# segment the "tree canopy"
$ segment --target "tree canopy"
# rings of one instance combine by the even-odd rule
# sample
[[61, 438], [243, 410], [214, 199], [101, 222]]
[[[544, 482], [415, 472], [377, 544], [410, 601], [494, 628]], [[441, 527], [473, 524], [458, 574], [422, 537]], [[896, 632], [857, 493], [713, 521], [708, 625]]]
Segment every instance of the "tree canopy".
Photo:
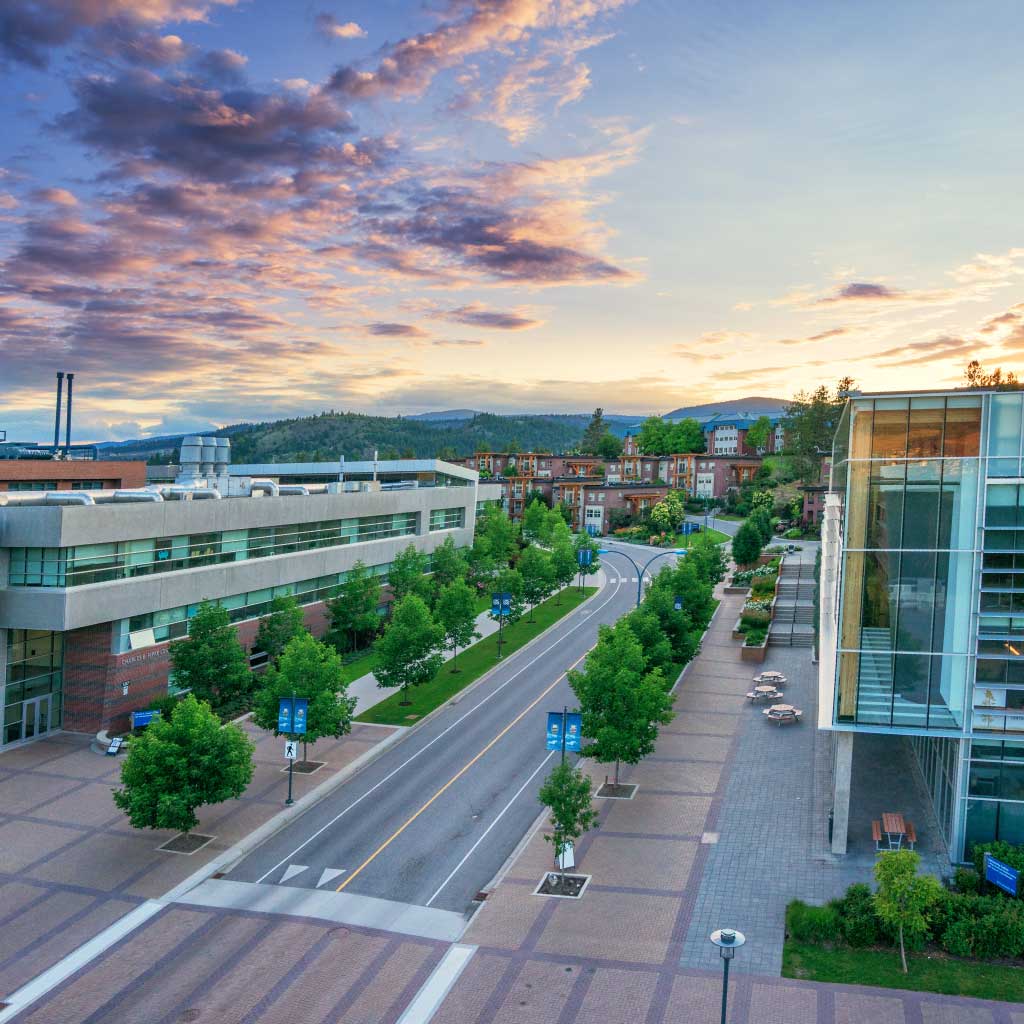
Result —
[[823, 384], [811, 392], [800, 391], [787, 407], [782, 423], [786, 433], [786, 450], [793, 460], [796, 473], [805, 480], [817, 480], [823, 455], [831, 453], [834, 436], [847, 394], [856, 386], [851, 378], [841, 378], [832, 392]]
[[432, 589], [431, 583], [427, 576], [428, 560], [427, 555], [419, 550], [411, 543], [396, 555], [388, 569], [388, 582], [395, 602], [400, 601], [413, 592], [425, 600], [429, 599]]
[[698, 421], [692, 418], [685, 418], [674, 423], [670, 423], [659, 417], [650, 417], [642, 424], [638, 440], [638, 448], [643, 454], [650, 455], [682, 454], [704, 451], [705, 443], [702, 429]]
[[601, 441], [608, 429], [603, 417], [603, 409], [599, 407], [594, 410], [590, 421], [585, 430], [579, 444], [579, 449], [583, 454], [598, 455]]
[[593, 826], [597, 819], [597, 813], [591, 804], [591, 782], [580, 769], [574, 768], [567, 763], [558, 763], [543, 784], [538, 795], [540, 802], [550, 810], [552, 832], [545, 835], [545, 840], [552, 843], [555, 864], [561, 872], [561, 858], [571, 845]]
[[747, 520], [739, 528], [732, 540], [731, 547], [734, 561], [741, 566], [750, 565], [756, 561], [760, 556], [764, 543], [761, 532], [757, 524]]
[[457, 655], [459, 647], [466, 647], [481, 634], [475, 629], [476, 613], [476, 601], [473, 591], [462, 579], [452, 582], [439, 591], [435, 609], [435, 619], [442, 629], [445, 642], [453, 653], [451, 670], [454, 674], [459, 671], [457, 667]]
[[337, 597], [327, 601], [327, 609], [331, 624], [327, 638], [339, 651], [357, 650], [367, 639], [375, 634], [381, 624], [377, 611], [381, 598], [380, 580], [359, 559], [348, 572]]
[[428, 681], [436, 675], [443, 661], [440, 649], [444, 641], [444, 629], [434, 621], [425, 602], [415, 594], [410, 594], [395, 605], [390, 622], [376, 645], [377, 663], [374, 672], [380, 687], [385, 688], [401, 687], [404, 694], [410, 686], [416, 686]]
[[898, 932], [902, 973], [908, 973], [905, 948], [905, 936], [919, 937], [926, 934], [928, 927], [927, 911], [942, 897], [942, 886], [934, 876], [917, 874], [920, 857], [915, 851], [900, 850], [886, 853], [878, 859], [873, 872], [879, 887], [874, 897], [875, 910], [882, 921]]
[[771, 422], [768, 416], [763, 415], [758, 417], [748, 430], [746, 436], [746, 444], [755, 449], [763, 450], [767, 449], [769, 439], [773, 430]]
[[279, 699], [294, 696], [308, 698], [307, 729], [304, 739], [310, 743], [322, 737], [340, 737], [350, 732], [356, 699], [348, 697], [341, 658], [335, 649], [305, 632], [294, 637], [284, 649], [277, 665], [269, 667], [262, 677], [254, 708], [254, 721], [259, 727], [277, 732]]
[[113, 792], [115, 805], [126, 813], [133, 827], [189, 832], [198, 825], [197, 808], [241, 796], [253, 777], [253, 743], [241, 729], [234, 725], [224, 726], [206, 703], [189, 694], [177, 704], [169, 718], [155, 718], [142, 734], [133, 737], [121, 769], [122, 788]]
[[1000, 390], [1013, 390], [1018, 389], [1022, 386], [1015, 373], [1009, 371], [1004, 374], [1000, 367], [987, 372], [978, 360], [971, 360], [965, 369], [964, 374], [966, 386], [970, 388], [992, 388]]
[[517, 564], [517, 569], [522, 579], [524, 600], [530, 605], [530, 621], [532, 622], [535, 607], [551, 593], [555, 585], [554, 574], [551, 556], [544, 550], [531, 544], [523, 553]]
[[254, 643], [255, 648], [266, 653], [271, 663], [277, 660], [288, 643], [292, 638], [306, 631], [303, 609], [293, 596], [281, 596], [271, 599], [270, 614], [260, 620]]
[[245, 695], [251, 684], [251, 674], [247, 656], [239, 641], [227, 609], [211, 601], [203, 601], [188, 623], [188, 636], [170, 644], [170, 659], [177, 688], [190, 690], [198, 699], [209, 701], [218, 707], [228, 706]]

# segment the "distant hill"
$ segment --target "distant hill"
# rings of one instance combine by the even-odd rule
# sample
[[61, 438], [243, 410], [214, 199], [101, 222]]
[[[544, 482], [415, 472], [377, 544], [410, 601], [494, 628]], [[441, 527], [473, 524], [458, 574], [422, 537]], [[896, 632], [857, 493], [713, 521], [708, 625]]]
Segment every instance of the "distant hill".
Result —
[[741, 412], [751, 414], [755, 417], [761, 415], [781, 415], [789, 404], [789, 400], [759, 396], [753, 396], [744, 398], [680, 408], [664, 414], [664, 419], [673, 421], [691, 417], [697, 419], [707, 418], [717, 413], [735, 414]]
[[479, 411], [466, 409], [458, 409], [442, 411], [428, 412], [402, 417], [406, 419], [424, 421], [460, 421], [470, 419], [476, 416], [484, 414]]

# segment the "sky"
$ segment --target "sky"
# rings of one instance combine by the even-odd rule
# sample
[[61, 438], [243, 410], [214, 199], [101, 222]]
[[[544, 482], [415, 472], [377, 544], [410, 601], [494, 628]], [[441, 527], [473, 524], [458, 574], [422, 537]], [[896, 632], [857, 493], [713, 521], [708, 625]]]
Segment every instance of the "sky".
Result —
[[640, 415], [749, 395], [781, 397], [850, 375], [863, 390], [956, 386], [969, 359], [1020, 371], [1024, 365], [1024, 63], [1018, 59], [1024, 16], [1019, 0], [900, 0], [816, 0], [85, 0], [3, 0], [0, 18], [0, 425], [10, 439], [44, 440], [52, 430], [54, 371], [75, 371], [75, 439], [86, 441], [172, 433], [336, 409], [391, 415], [460, 407], [500, 412], [605, 410]]

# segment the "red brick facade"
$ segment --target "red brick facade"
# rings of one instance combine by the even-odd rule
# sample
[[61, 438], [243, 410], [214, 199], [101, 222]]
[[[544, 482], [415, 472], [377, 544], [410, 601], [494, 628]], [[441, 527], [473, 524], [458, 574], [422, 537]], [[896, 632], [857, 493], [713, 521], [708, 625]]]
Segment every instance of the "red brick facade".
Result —
[[[170, 669], [169, 642], [122, 654], [112, 654], [112, 626], [108, 623], [67, 632], [64, 636], [64, 668], [63, 675], [64, 713], [63, 728], [70, 732], [95, 733], [101, 730], [123, 731], [129, 728], [129, 712], [146, 708], [153, 700], [166, 696]], [[325, 602], [320, 602], [303, 608], [305, 625], [317, 637], [324, 635], [329, 624]], [[237, 630], [240, 642], [247, 650], [251, 649], [260, 620], [251, 620], [239, 624]], [[123, 694], [124, 683], [128, 683], [128, 695]]]
[[37, 481], [55, 483], [60, 490], [70, 490], [74, 481], [99, 481], [105, 489], [144, 487], [146, 483], [146, 464], [140, 461], [41, 460], [29, 459], [2, 459], [0, 463], [0, 491], [7, 491], [9, 482]]

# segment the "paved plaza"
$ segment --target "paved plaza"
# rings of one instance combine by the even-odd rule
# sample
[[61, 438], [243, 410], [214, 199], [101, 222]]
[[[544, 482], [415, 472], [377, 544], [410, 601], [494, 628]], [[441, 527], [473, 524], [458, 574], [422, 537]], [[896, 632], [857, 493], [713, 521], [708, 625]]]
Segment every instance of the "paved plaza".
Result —
[[[163, 895], [283, 810], [287, 786], [280, 740], [246, 722], [242, 726], [256, 742], [254, 778], [241, 799], [200, 809], [198, 832], [216, 837], [211, 843], [190, 857], [157, 850], [176, 833], [133, 829], [113, 803], [110, 792], [118, 785], [121, 761], [91, 750], [89, 738], [66, 733], [5, 752], [0, 760], [0, 1000], [146, 900]], [[387, 738], [396, 730], [359, 724], [342, 740], [322, 740], [310, 747], [310, 757], [327, 763], [313, 775], [293, 777], [296, 800], [329, 780]]]

